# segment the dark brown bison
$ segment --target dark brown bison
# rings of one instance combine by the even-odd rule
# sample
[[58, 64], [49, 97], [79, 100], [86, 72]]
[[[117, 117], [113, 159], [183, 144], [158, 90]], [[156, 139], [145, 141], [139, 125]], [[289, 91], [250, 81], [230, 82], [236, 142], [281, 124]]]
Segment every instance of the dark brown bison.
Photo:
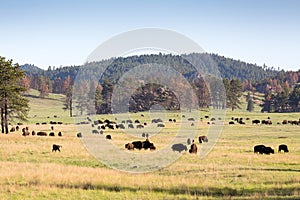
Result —
[[134, 150], [134, 145], [131, 143], [127, 143], [126, 145], [125, 143], [125, 148], [129, 150]]
[[111, 135], [106, 135], [106, 139], [111, 140], [112, 139]]
[[63, 147], [61, 145], [53, 144], [52, 148], [52, 152], [55, 151], [55, 152], [58, 151], [60, 152], [60, 148]]
[[193, 143], [190, 148], [189, 151], [189, 153], [192, 153], [197, 154], [197, 145], [194, 143]]
[[270, 148], [272, 147], [267, 147], [263, 145], [256, 145], [254, 148], [254, 153], [265, 154], [269, 155], [270, 154], [274, 154], [274, 149]]
[[60, 133], [59, 131], [58, 136], [61, 137], [62, 135], [61, 131]]
[[157, 124], [157, 127], [165, 127], [165, 125], [163, 124]]
[[50, 136], [55, 136], [55, 133], [54, 132], [50, 132], [49, 135]]
[[132, 128], [134, 128], [133, 124], [128, 124], [128, 128], [134, 129]]
[[30, 132], [26, 130], [21, 134], [24, 136], [29, 136], [30, 134]]
[[290, 152], [289, 151], [287, 145], [283, 144], [281, 144], [280, 146], [279, 144], [278, 151], [279, 152], [284, 151], [286, 153]]
[[208, 140], [207, 136], [199, 136], [198, 140], [199, 138], [199, 143], [206, 142], [208, 142]]
[[252, 124], [259, 124], [260, 122], [260, 120], [254, 119], [256, 120], [252, 120]]
[[47, 136], [47, 133], [42, 131], [38, 132], [37, 131], [37, 136]]
[[258, 153], [263, 154], [265, 146], [266, 145], [257, 145], [255, 146], [254, 147], [254, 153]]
[[33, 129], [32, 134], [34, 136], [36, 134], [34, 130]]
[[77, 137], [80, 138], [82, 137], [82, 133], [80, 131], [78, 134], [77, 132]]
[[152, 143], [147, 139], [146, 140], [142, 142], [142, 147], [146, 150], [151, 147], [155, 145]]
[[173, 144], [172, 147], [171, 147], [174, 152], [177, 151], [180, 153], [183, 151], [187, 151], [187, 146], [181, 143], [177, 143], [179, 144]]
[[136, 141], [132, 142], [132, 143], [134, 147], [135, 148], [141, 150], [143, 147], [143, 143], [140, 141]]
[[144, 126], [140, 124], [135, 127], [139, 129], [145, 128], [144, 127]]

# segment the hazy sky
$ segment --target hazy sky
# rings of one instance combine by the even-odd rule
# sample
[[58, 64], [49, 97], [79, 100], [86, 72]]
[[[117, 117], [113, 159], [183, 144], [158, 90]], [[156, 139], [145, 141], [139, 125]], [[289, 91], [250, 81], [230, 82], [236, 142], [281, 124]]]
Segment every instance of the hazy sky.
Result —
[[206, 51], [257, 64], [277, 67], [288, 70], [300, 70], [300, 1], [296, 0], [271, 0], [209, 1], [175, 1], [152, 0], [146, 1], [96, 1], [88, 0], [84, 1], [74, 0], [9, 0], [5, 1], [0, 0], [0, 55], [12, 59], [20, 64], [29, 63], [34, 64], [40, 67], [75, 65], [84, 63], [89, 54], [101, 43], [120, 33], [139, 28], [152, 27], [172, 30], [187, 36], [196, 42]]

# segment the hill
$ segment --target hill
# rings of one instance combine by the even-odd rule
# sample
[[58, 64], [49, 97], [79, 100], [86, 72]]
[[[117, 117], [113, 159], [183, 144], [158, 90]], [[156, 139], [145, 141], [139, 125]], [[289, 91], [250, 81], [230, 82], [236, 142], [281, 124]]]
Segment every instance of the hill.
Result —
[[[191, 72], [192, 66], [190, 60], [193, 64], [199, 61], [203, 62], [207, 66], [213, 66], [217, 68], [222, 78], [226, 78], [230, 79], [234, 78], [242, 81], [247, 80], [252, 82], [256, 82], [264, 79], [271, 78], [277, 75], [278, 71], [273, 68], [270, 68], [266, 66], [259, 66], [255, 64], [252, 64], [226, 57], [215, 54], [207, 54], [194, 53], [190, 54], [181, 56], [158, 54], [134, 56], [123, 58], [121, 57], [114, 59], [112, 65], [114, 65], [114, 70], [120, 73], [133, 66], [145, 64], [150, 63], [158, 63], [173, 66], [177, 69], [180, 68], [184, 70], [183, 73], [187, 74]], [[81, 66], [69, 66], [61, 67], [54, 69], [43, 70], [33, 65], [26, 64], [20, 67], [25, 70], [27, 74], [42, 75], [49, 77], [51, 80], [55, 80], [57, 78], [65, 79], [69, 75], [74, 79], [78, 71]], [[92, 63], [92, 65], [97, 66], [101, 66], [108, 63], [113, 60], [109, 61], [105, 60], [100, 62]]]

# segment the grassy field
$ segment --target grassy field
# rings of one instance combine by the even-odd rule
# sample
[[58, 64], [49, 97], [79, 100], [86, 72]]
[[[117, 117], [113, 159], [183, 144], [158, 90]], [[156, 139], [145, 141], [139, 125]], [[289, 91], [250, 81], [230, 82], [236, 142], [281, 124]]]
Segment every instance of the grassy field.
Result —
[[[223, 130], [215, 146], [209, 154], [201, 160], [198, 155], [192, 155], [187, 152], [183, 152], [181, 157], [169, 166], [150, 173], [132, 173], [115, 170], [101, 163], [90, 154], [76, 134], [79, 130], [74, 124], [74, 119], [68, 117], [68, 113], [62, 110], [63, 96], [53, 94], [46, 99], [37, 98], [36, 93], [32, 92], [30, 98], [31, 106], [30, 119], [27, 126], [32, 130], [41, 130], [51, 132], [50, 125], [35, 125], [36, 122], [63, 121], [64, 125], [54, 125], [54, 132], [62, 131], [64, 137], [42, 137], [34, 136], [22, 137], [20, 131], [0, 136], [0, 199], [300, 199], [300, 126], [276, 124], [284, 119], [299, 119], [299, 113], [271, 114], [257, 112], [249, 113], [241, 110], [233, 111], [227, 111], [226, 118], [216, 122], [218, 127], [224, 122]], [[176, 123], [165, 122], [166, 127], [160, 132], [151, 138], [157, 147], [158, 151], [169, 143], [177, 130], [184, 122], [179, 113], [170, 112], [165, 114], [165, 118], [176, 118]], [[231, 117], [239, 117], [255, 119], [264, 119], [271, 118], [273, 125], [252, 125], [251, 121], [246, 121], [246, 125], [227, 125]], [[117, 147], [125, 150], [123, 146], [131, 137], [120, 130], [105, 131], [113, 137], [112, 143]], [[187, 117], [192, 116], [196, 118], [198, 135], [205, 135], [209, 127], [206, 120], [200, 121], [199, 118], [210, 113], [203, 111], [193, 111]], [[257, 144], [264, 144], [275, 148], [275, 154], [269, 155], [255, 155], [252, 147]], [[290, 153], [277, 153], [277, 146], [283, 143], [288, 144]], [[61, 152], [50, 152], [53, 143], [62, 145]], [[140, 113], [132, 114], [133, 119], [146, 120], [148, 113], [142, 113], [146, 116], [142, 119]], [[150, 123], [145, 131], [156, 131]], [[101, 115], [97, 118], [114, 118], [114, 116]], [[139, 153], [151, 154], [143, 150]], [[53, 115], [59, 116], [54, 120]], [[200, 149], [202, 144], [197, 143]]]

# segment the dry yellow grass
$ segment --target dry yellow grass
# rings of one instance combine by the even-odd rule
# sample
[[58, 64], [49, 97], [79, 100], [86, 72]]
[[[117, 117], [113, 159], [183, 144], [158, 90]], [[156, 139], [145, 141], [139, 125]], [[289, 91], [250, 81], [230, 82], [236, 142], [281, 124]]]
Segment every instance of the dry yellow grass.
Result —
[[[298, 198], [300, 193], [300, 148], [299, 127], [278, 125], [268, 126], [238, 125], [226, 126], [214, 149], [203, 159], [199, 159], [197, 155], [190, 155], [187, 151], [175, 162], [166, 168], [150, 173], [140, 173], [136, 174], [117, 171], [106, 167], [88, 153], [76, 135], [77, 130], [74, 125], [60, 125], [55, 127], [55, 132], [62, 131], [64, 137], [43, 137], [33, 136], [23, 137], [20, 132], [6, 135], [0, 135], [0, 198], [25, 199], [94, 199], [99, 196], [103, 199], [162, 199], [229, 198], [233, 197], [242, 199], [253, 198], [257, 199], [264, 198]], [[261, 143], [275, 147], [282, 143], [288, 143], [291, 152], [287, 154], [261, 155], [255, 155], [252, 151], [253, 145]], [[176, 123], [166, 123], [167, 127], [164, 131], [152, 138], [158, 148], [164, 147], [172, 137], [172, 132], [176, 130]], [[113, 144], [121, 148], [131, 138], [124, 133], [111, 130]], [[29, 125], [29, 130], [42, 130], [50, 132], [50, 125]], [[62, 152], [51, 152], [52, 143], [62, 144]], [[204, 134], [208, 126], [203, 123], [199, 129], [200, 134]]]

